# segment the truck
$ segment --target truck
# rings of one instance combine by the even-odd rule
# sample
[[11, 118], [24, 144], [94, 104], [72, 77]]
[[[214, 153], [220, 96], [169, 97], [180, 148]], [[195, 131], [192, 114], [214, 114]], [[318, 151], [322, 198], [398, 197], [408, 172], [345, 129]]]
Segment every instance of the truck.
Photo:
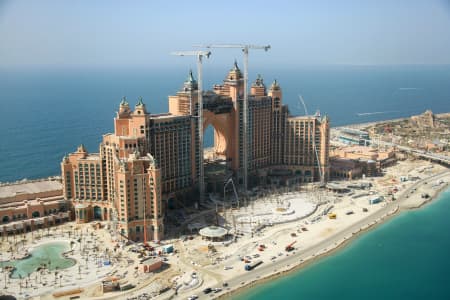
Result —
[[246, 271], [250, 271], [258, 266], [264, 262], [261, 260], [257, 260], [257, 261], [245, 265], [245, 269]]

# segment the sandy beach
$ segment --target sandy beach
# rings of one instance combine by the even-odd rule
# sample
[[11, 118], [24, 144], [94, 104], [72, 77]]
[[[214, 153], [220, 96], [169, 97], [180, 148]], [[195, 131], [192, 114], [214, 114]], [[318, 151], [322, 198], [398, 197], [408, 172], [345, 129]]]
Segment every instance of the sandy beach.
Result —
[[[450, 171], [446, 171], [421, 180], [404, 191], [400, 197], [394, 202], [389, 203], [377, 212], [324, 240], [307, 248], [303, 251], [284, 258], [276, 263], [258, 268], [229, 282], [231, 288], [218, 298], [222, 299], [226, 298], [233, 294], [237, 294], [248, 288], [285, 275], [290, 272], [294, 272], [318, 260], [327, 255], [330, 255], [344, 247], [354, 239], [368, 231], [396, 216], [400, 212], [419, 208], [437, 198], [441, 192], [447, 189], [450, 178]], [[442, 180], [448, 183], [434, 189], [427, 183], [433, 180]], [[429, 192], [430, 198], [425, 199], [421, 197], [421, 193]]]
[[[389, 200], [369, 207], [370, 211], [366, 213], [359, 212], [360, 207], [355, 203], [347, 203], [348, 199], [343, 199], [340, 203], [336, 203], [333, 210], [338, 216], [337, 220], [326, 219], [314, 224], [306, 224], [305, 220], [291, 222], [264, 229], [260, 235], [240, 243], [240, 248], [250, 256], [258, 253], [263, 263], [251, 271], [244, 271], [243, 265], [235, 256], [242, 254], [236, 249], [229, 259], [222, 261], [219, 265], [197, 266], [191, 268], [200, 274], [204, 274], [204, 281], [201, 287], [177, 294], [181, 298], [196, 294], [201, 298], [221, 297], [225, 298], [244, 289], [271, 279], [299, 269], [315, 261], [324, 255], [328, 255], [348, 244], [351, 240], [393, 217], [403, 211], [420, 207], [438, 196], [440, 192], [446, 189], [450, 180], [450, 171], [434, 164], [432, 173], [418, 181], [406, 183], [397, 194], [394, 201]], [[201, 292], [205, 287], [220, 288], [225, 281], [228, 285], [221, 293], [205, 295]], [[398, 168], [394, 167], [384, 176], [389, 178], [393, 174], [400, 175], [400, 170], [406, 166], [411, 166], [411, 162], [400, 162]], [[294, 240], [298, 240], [294, 251], [287, 253], [283, 247]], [[412, 166], [420, 169], [424, 167], [429, 168], [432, 164], [421, 161], [415, 161]], [[267, 247], [263, 254], [256, 251], [257, 245], [264, 243]], [[349, 216], [344, 213], [352, 208], [356, 212]], [[293, 238], [290, 233], [297, 232], [298, 238]], [[298, 231], [299, 227], [307, 228], [307, 231]], [[188, 242], [187, 248], [191, 248], [194, 242]], [[422, 194], [428, 194], [430, 198], [423, 198]], [[160, 295], [161, 299], [166, 299], [168, 296]], [[375, 189], [380, 190], [380, 186], [376, 184]], [[229, 268], [228, 270], [224, 270], [223, 266]]]

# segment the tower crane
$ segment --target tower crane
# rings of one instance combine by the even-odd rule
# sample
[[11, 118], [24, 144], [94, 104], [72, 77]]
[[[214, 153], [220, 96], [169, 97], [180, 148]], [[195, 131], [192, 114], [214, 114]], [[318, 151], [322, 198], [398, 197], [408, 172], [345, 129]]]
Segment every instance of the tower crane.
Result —
[[[316, 158], [318, 167], [320, 179], [320, 183], [323, 184], [324, 184], [324, 178], [323, 174], [319, 157], [316, 145], [316, 143], [314, 135], [312, 131], [312, 129], [311, 127], [309, 131], [310, 135], [310, 139], [311, 139], [313, 144], [313, 148], [315, 153]], [[305, 112], [305, 116], [309, 115], [308, 114], [307, 108], [304, 100], [302, 96], [303, 95], [298, 95], [299, 99], [299, 100], [302, 104]]]
[[243, 119], [243, 182], [243, 188], [245, 193], [247, 192], [248, 184], [247, 180], [248, 180], [247, 172], [248, 166], [248, 102], [248, 57], [249, 49], [258, 49], [268, 51], [271, 47], [270, 45], [260, 46], [261, 45], [241, 44], [209, 44], [205, 45], [194, 45], [194, 47], [207, 48], [237, 48], [242, 50], [244, 54], [244, 84]]
[[204, 57], [209, 58], [212, 52], [209, 51], [179, 51], [170, 53], [173, 55], [180, 56], [195, 56], [197, 59], [198, 95], [198, 126], [199, 134], [198, 132], [199, 139], [198, 143], [199, 153], [199, 183], [200, 203], [204, 202], [205, 187], [204, 180], [204, 166], [203, 135], [203, 101], [202, 78], [202, 61]]

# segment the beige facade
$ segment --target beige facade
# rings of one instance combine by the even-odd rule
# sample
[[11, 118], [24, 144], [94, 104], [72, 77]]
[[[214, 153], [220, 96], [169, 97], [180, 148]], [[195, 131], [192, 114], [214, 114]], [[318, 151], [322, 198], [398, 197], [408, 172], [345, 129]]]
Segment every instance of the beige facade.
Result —
[[59, 179], [51, 180], [37, 180], [4, 184], [0, 185], [0, 234], [9, 234], [31, 230], [57, 224], [63, 221], [67, 221], [71, 219], [70, 208], [70, 203], [63, 198], [63, 191], [61, 183]]
[[[163, 217], [166, 209], [174, 206], [176, 201], [181, 202], [189, 195], [194, 195], [198, 184], [199, 166], [204, 157], [200, 157], [198, 123], [199, 108], [203, 110], [203, 129], [211, 125], [214, 129], [214, 147], [212, 156], [222, 161], [226, 169], [225, 176], [233, 176], [236, 183], [243, 183], [243, 99], [244, 83], [242, 74], [236, 63], [220, 85], [214, 85], [213, 90], [204, 92], [202, 109], [198, 105], [198, 87], [191, 71], [179, 92], [169, 98], [169, 113], [159, 114], [149, 114], [142, 100], [137, 103], [133, 112], [125, 99], [121, 102], [114, 124], [114, 133], [104, 135], [98, 154], [90, 154], [82, 147], [62, 160], [64, 195], [74, 203], [77, 222], [87, 222], [93, 219], [116, 220], [121, 233], [133, 240], [162, 239], [164, 231]], [[327, 117], [314, 116], [290, 117], [288, 107], [282, 104], [282, 91], [276, 80], [267, 91], [262, 78], [259, 76], [251, 86], [248, 105], [248, 174], [251, 185], [271, 183], [308, 182], [320, 179], [319, 173], [327, 180], [329, 171], [328, 155], [329, 141], [329, 121]], [[219, 176], [205, 176], [209, 180], [214, 177], [216, 189], [221, 190], [224, 180]]]
[[[133, 240], [159, 240], [163, 238], [164, 230], [163, 224], [162, 189], [170, 185], [174, 173], [169, 171], [172, 162], [166, 159], [168, 151], [155, 151], [161, 163], [153, 156], [148, 153], [149, 143], [148, 133], [153, 130], [154, 120], [162, 120], [161, 116], [154, 116], [147, 113], [144, 105], [141, 101], [135, 106], [135, 110], [131, 111], [125, 99], [121, 102], [115, 121], [115, 134], [104, 134], [99, 154], [90, 154], [81, 146], [73, 153], [63, 159], [61, 165], [64, 176], [63, 184], [65, 196], [72, 201], [77, 222], [88, 222], [92, 220], [110, 220], [117, 223], [117, 229], [124, 236]], [[168, 143], [169, 137], [162, 138], [163, 142], [159, 141], [157, 133], [154, 141], [159, 143], [155, 148], [177, 146], [177, 142]], [[169, 119], [168, 123], [174, 122]]]
[[375, 176], [379, 174], [383, 168], [390, 166], [396, 162], [395, 152], [394, 149], [379, 149], [367, 146], [350, 146], [346, 147], [342, 147], [334, 149], [329, 153], [331, 157], [330, 162], [331, 169], [330, 173], [332, 179], [354, 179], [364, 176]]

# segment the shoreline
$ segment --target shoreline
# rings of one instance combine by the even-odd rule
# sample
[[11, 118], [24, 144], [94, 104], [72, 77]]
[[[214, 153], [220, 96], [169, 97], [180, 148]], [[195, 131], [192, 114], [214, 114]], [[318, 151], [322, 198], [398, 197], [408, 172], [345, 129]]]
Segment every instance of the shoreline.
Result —
[[[306, 259], [300, 259], [300, 261], [291, 266], [289, 265], [275, 272], [264, 275], [247, 283], [241, 286], [235, 286], [235, 288], [228, 290], [214, 299], [228, 299], [229, 297], [236, 296], [267, 282], [295, 273], [317, 262], [322, 259], [333, 255], [347, 247], [355, 240], [365, 234], [375, 229], [379, 226], [393, 219], [401, 213], [420, 209], [425, 206], [433, 202], [440, 197], [442, 193], [449, 189], [450, 189], [450, 185], [447, 183], [434, 192], [428, 199], [424, 199], [416, 205], [407, 207], [403, 207], [399, 204], [406, 199], [403, 193], [400, 199], [393, 203], [399, 203], [394, 210], [379, 218], [374, 222], [370, 222], [339, 243], [325, 243], [327, 246], [324, 251], [314, 254]], [[424, 179], [419, 183], [408, 188], [410, 189], [424, 184], [424, 181], [432, 178], [439, 177], [437, 178], [445, 177], [450, 175], [450, 171], [446, 171]], [[285, 263], [277, 262], [273, 267], [280, 265], [285, 265]], [[300, 253], [294, 255], [291, 257], [297, 257], [301, 255]], [[309, 247], [314, 249], [314, 246]]]
[[[381, 123], [390, 122], [397, 122], [407, 120], [411, 118], [411, 116], [415, 115], [412, 115], [407, 117], [403, 117], [392, 119], [386, 119], [382, 120], [365, 122], [361, 123], [352, 123], [336, 126], [330, 126], [330, 129], [338, 129], [347, 127], [352, 128], [361, 128], [376, 125]], [[443, 113], [438, 113], [434, 115], [437, 117], [446, 117], [450, 115], [450, 112], [445, 112]]]

